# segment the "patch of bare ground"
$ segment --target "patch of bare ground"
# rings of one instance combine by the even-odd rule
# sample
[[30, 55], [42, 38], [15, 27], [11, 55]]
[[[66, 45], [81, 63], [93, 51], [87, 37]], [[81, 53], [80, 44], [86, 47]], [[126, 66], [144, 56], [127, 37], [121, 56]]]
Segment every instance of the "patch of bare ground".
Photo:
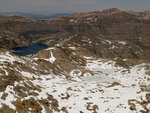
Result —
[[98, 105], [93, 105], [93, 103], [92, 102], [88, 102], [86, 108], [88, 111], [91, 111], [91, 113], [97, 113], [98, 108], [99, 109]]
[[6, 100], [6, 98], [8, 95], [9, 94], [4, 92], [2, 96], [1, 95], [1, 99]]
[[146, 96], [147, 101], [150, 103], [150, 93], [147, 93]]
[[106, 87], [108, 88], [120, 85], [123, 86], [118, 82], [114, 82], [110, 85]]
[[0, 109], [0, 113], [16, 113], [16, 111], [8, 107], [7, 105], [3, 104], [3, 105]]
[[117, 63], [115, 64], [125, 68], [128, 68], [132, 66], [140, 64], [144, 62], [148, 62], [141, 59], [129, 58], [124, 59], [120, 58], [115, 58], [115, 60], [113, 60]]
[[64, 94], [62, 92], [60, 96], [62, 100], [67, 99], [71, 98], [70, 97], [70, 95], [68, 93]]
[[52, 95], [48, 95], [48, 100], [52, 102], [50, 102], [51, 108], [52, 109], [58, 112], [61, 111], [57, 108], [59, 107], [58, 102], [55, 98], [54, 100], [54, 97]]
[[146, 71], [147, 69], [146, 74], [150, 75], [150, 65], [146, 65], [145, 67]]
[[130, 110], [133, 111], [137, 111], [137, 108], [136, 107], [140, 105], [141, 107], [142, 105], [143, 110], [140, 110], [141, 113], [149, 113], [150, 111], [149, 107], [148, 109], [147, 106], [150, 102], [150, 94], [146, 94], [146, 100], [147, 101], [143, 100], [141, 102], [135, 99], [128, 100], [128, 105], [130, 106]]
[[69, 113], [65, 107], [61, 107], [63, 108], [61, 110], [65, 113]]
[[41, 113], [42, 108], [39, 104], [37, 100], [36, 100], [32, 97], [26, 100], [20, 101], [22, 100], [18, 100], [15, 102], [16, 110], [17, 112], [22, 113], [26, 113], [30, 111], [32, 113]]
[[5, 90], [8, 85], [12, 85], [16, 82], [14, 81], [18, 81], [22, 80], [22, 77], [18, 75], [20, 74], [18, 73], [13, 70], [8, 70], [8, 76], [0, 76], [0, 91], [5, 91]]
[[150, 92], [150, 85], [140, 85], [141, 91], [144, 92]]
[[47, 99], [37, 100], [36, 99], [32, 97], [28, 99], [20, 101], [22, 100], [18, 99], [15, 103], [14, 101], [14, 105], [16, 106], [16, 111], [20, 113], [30, 113], [28, 112], [35, 113], [41, 113], [41, 112], [44, 108], [46, 112], [49, 113], [53, 113], [53, 111], [59, 112], [61, 111], [57, 108], [59, 107], [58, 102], [57, 100], [53, 98], [54, 97], [50, 95], [49, 94]]

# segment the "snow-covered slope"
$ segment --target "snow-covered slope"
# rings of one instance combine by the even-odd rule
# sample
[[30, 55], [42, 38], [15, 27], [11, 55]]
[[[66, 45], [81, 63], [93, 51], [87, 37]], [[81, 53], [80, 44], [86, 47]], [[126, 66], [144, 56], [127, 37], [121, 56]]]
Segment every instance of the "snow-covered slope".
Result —
[[[70, 52], [70, 57], [64, 56], [63, 52], [56, 48], [51, 48], [42, 51], [42, 54], [38, 53], [37, 55], [22, 57], [16, 56], [6, 51], [0, 52], [0, 111], [4, 113], [16, 113], [14, 112], [23, 113], [150, 113], [150, 76], [149, 74], [150, 64], [141, 64], [128, 68], [124, 68], [116, 65], [114, 61], [103, 59], [97, 59], [94, 55], [84, 54], [88, 52], [87, 51], [83, 54], [77, 55], [77, 51], [79, 54], [79, 48], [73, 47], [76, 49], [69, 48]], [[71, 62], [68, 66], [66, 62]]]

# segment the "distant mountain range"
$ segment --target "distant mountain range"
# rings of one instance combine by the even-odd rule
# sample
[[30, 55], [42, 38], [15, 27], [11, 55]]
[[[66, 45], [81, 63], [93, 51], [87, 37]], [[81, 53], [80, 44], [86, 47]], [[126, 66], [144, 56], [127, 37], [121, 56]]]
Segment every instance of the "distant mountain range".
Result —
[[55, 18], [61, 16], [69, 16], [73, 14], [74, 13], [60, 13], [47, 15], [37, 14], [24, 13], [20, 12], [0, 12], [0, 15], [15, 15], [27, 17], [32, 18], [39, 18], [44, 19], [51, 18]]

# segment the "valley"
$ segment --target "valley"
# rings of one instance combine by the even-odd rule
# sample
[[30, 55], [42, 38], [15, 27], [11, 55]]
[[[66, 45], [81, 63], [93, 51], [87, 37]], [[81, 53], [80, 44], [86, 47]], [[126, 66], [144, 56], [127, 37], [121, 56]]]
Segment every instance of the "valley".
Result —
[[117, 8], [113, 8], [99, 11], [84, 13], [77, 13], [70, 16], [64, 16], [55, 18], [41, 19], [29, 18], [17, 16], [0, 16], [0, 113], [150, 113], [150, 58], [149, 60], [150, 52], [150, 15], [146, 12], [137, 12], [127, 11]]

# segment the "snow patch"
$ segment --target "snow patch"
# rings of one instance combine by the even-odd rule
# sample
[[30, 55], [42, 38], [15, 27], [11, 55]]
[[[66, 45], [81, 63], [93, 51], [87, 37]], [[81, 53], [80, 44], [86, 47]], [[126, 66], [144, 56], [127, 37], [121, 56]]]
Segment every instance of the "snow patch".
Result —
[[122, 41], [118, 41], [118, 44], [126, 45], [127, 43], [128, 42]]
[[[14, 94], [13, 87], [14, 86], [7, 86], [5, 91], [4, 92], [8, 94], [5, 100], [0, 99], [0, 109], [2, 106], [2, 104], [5, 104], [9, 106], [9, 108], [11, 108], [15, 110], [16, 108], [12, 103], [12, 102], [17, 100], [14, 96], [13, 92]], [[0, 97], [1, 97], [3, 93], [1, 91], [0, 93]]]
[[69, 49], [76, 50], [76, 47], [68, 47]]
[[52, 50], [51, 53], [51, 57], [49, 59], [50, 62], [53, 63], [54, 63], [56, 59], [53, 55]]

